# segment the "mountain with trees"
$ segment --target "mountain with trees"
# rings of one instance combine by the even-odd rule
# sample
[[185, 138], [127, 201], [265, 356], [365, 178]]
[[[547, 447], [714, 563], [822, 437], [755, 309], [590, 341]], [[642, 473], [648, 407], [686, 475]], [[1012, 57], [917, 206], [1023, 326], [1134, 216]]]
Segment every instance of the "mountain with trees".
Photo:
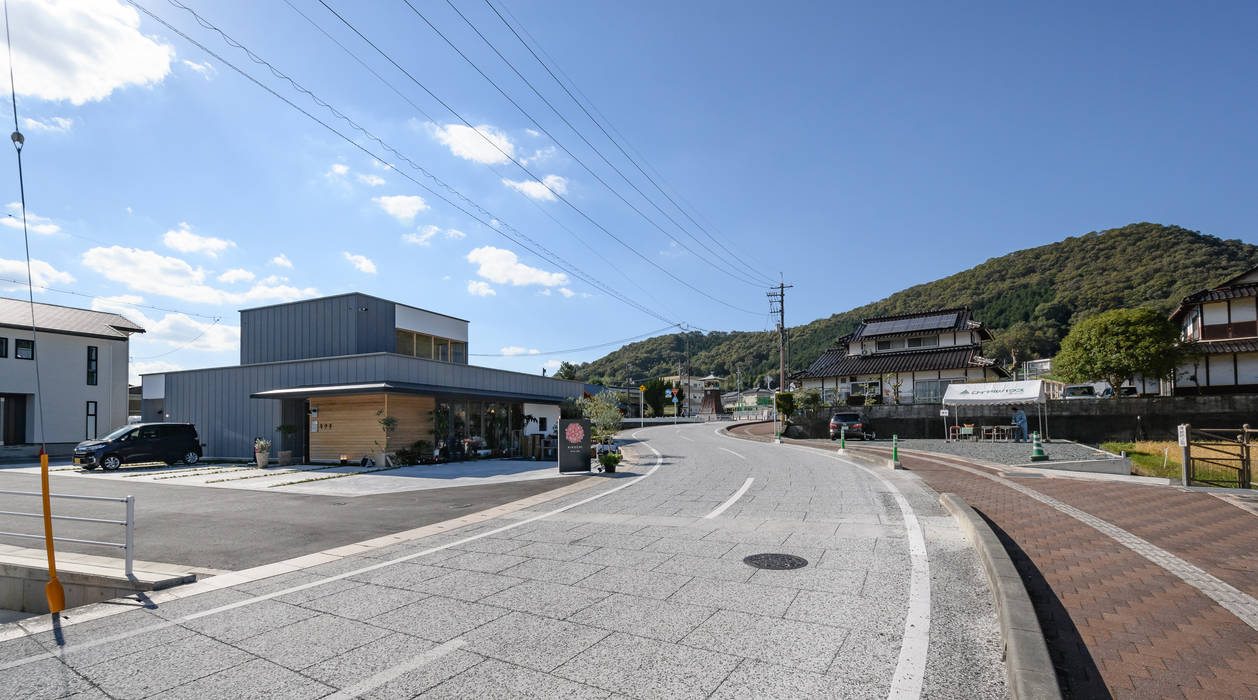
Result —
[[[985, 353], [1008, 365], [1055, 354], [1072, 326], [1110, 309], [1148, 307], [1167, 315], [1185, 295], [1239, 274], [1258, 264], [1258, 247], [1238, 240], [1226, 240], [1175, 226], [1139, 222], [1120, 228], [1088, 233], [1043, 246], [1013, 252], [944, 278], [905, 289], [873, 303], [790, 328], [789, 372], [806, 368], [837, 339], [851, 332], [863, 318], [931, 309], [966, 306], [995, 333], [995, 340], [987, 345]], [[744, 388], [778, 372], [776, 332], [690, 332], [658, 336], [630, 344], [592, 362], [569, 365], [573, 377], [596, 383], [619, 384], [645, 377], [674, 375], [689, 345], [691, 374], [732, 378], [740, 368]]]

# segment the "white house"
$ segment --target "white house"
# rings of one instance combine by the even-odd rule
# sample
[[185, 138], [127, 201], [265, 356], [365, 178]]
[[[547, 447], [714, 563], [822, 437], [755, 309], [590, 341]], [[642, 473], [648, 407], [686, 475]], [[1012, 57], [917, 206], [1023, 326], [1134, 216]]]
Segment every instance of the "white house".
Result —
[[1194, 394], [1258, 393], [1258, 266], [1213, 288], [1196, 292], [1184, 298], [1170, 316], [1170, 320], [1180, 327], [1182, 340], [1196, 344], [1202, 353], [1196, 361], [1182, 364], [1175, 375], [1175, 392], [1179, 394]]
[[840, 339], [799, 376], [803, 389], [820, 389], [825, 401], [846, 401], [849, 397], [875, 396], [880, 403], [893, 403], [898, 398], [900, 403], [939, 403], [948, 384], [975, 380], [1007, 378], [1009, 373], [981, 354], [983, 342], [993, 339], [990, 331], [973, 319], [969, 308], [953, 308], [865, 319], [853, 333]]
[[[128, 338], [145, 330], [117, 314], [39, 303], [33, 305], [36, 336], [32, 336], [32, 310], [28, 301], [0, 298], [0, 445], [18, 445], [45, 442], [64, 451], [65, 446], [102, 435], [128, 422]], [[37, 404], [36, 356], [39, 370], [38, 385], [42, 390], [44, 426], [40, 426], [40, 411]]]

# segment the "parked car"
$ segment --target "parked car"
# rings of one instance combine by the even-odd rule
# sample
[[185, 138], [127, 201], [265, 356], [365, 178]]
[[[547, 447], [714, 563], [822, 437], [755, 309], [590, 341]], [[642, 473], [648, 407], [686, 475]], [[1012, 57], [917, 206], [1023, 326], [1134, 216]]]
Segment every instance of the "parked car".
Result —
[[[1133, 386], [1122, 386], [1117, 394], [1119, 398], [1137, 397], [1141, 396], [1139, 390]], [[1100, 393], [1100, 398], [1112, 398], [1116, 395], [1111, 387], [1108, 387]]]
[[125, 463], [154, 462], [196, 464], [202, 455], [202, 449], [195, 427], [189, 423], [143, 423], [121, 427], [100, 439], [81, 442], [76, 446], [73, 456], [74, 464], [90, 470], [99, 467], [106, 471], [115, 471]]
[[1090, 384], [1083, 384], [1081, 385], [1070, 385], [1063, 388], [1062, 395], [1062, 399], [1084, 399], [1097, 398], [1095, 387]]
[[838, 439], [846, 427], [846, 436], [857, 437], [863, 440], [870, 440], [875, 439], [876, 435], [870, 422], [857, 413], [834, 413], [831, 418], [829, 424], [829, 434], [831, 440]]

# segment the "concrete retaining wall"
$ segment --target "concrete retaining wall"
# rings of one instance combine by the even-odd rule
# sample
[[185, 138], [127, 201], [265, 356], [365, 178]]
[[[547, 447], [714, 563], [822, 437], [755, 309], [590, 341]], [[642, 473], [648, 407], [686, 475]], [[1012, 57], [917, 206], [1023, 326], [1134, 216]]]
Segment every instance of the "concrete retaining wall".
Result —
[[[58, 578], [64, 589], [67, 609], [132, 595], [141, 591], [151, 591], [194, 581], [197, 577], [191, 574], [176, 576], [157, 581], [140, 579], [130, 580], [126, 577], [66, 570], [58, 566]], [[0, 609], [37, 613], [49, 613], [45, 589], [48, 579], [48, 569], [17, 563], [0, 561]]]
[[[1114, 440], [1125, 441], [1136, 439], [1173, 440], [1176, 436], [1176, 426], [1181, 423], [1208, 428], [1238, 428], [1243, 424], [1258, 425], [1258, 395], [1234, 395], [1230, 396], [1187, 396], [1140, 398], [1060, 400], [1047, 402], [1048, 436], [1092, 443]], [[873, 422], [880, 438], [894, 434], [907, 438], [939, 438], [944, 436], [943, 420], [939, 415], [940, 405], [919, 404], [903, 406], [871, 406], [856, 409]], [[981, 424], [1008, 423], [1010, 411], [1006, 405], [965, 408], [950, 407], [950, 424], [959, 414], [961, 422]], [[1036, 420], [1034, 406], [1026, 409], [1031, 429], [1035, 430]], [[825, 437], [822, 432], [813, 437]]]

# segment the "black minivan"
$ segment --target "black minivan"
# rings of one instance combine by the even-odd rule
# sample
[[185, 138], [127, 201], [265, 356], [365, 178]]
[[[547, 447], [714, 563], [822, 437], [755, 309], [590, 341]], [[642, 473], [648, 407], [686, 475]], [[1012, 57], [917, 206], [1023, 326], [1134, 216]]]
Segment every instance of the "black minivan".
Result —
[[126, 463], [155, 462], [195, 464], [201, 458], [202, 450], [195, 427], [189, 423], [142, 423], [122, 427], [97, 440], [90, 440], [79, 443], [74, 450], [73, 463], [90, 470], [99, 466], [107, 471], [113, 471]]

